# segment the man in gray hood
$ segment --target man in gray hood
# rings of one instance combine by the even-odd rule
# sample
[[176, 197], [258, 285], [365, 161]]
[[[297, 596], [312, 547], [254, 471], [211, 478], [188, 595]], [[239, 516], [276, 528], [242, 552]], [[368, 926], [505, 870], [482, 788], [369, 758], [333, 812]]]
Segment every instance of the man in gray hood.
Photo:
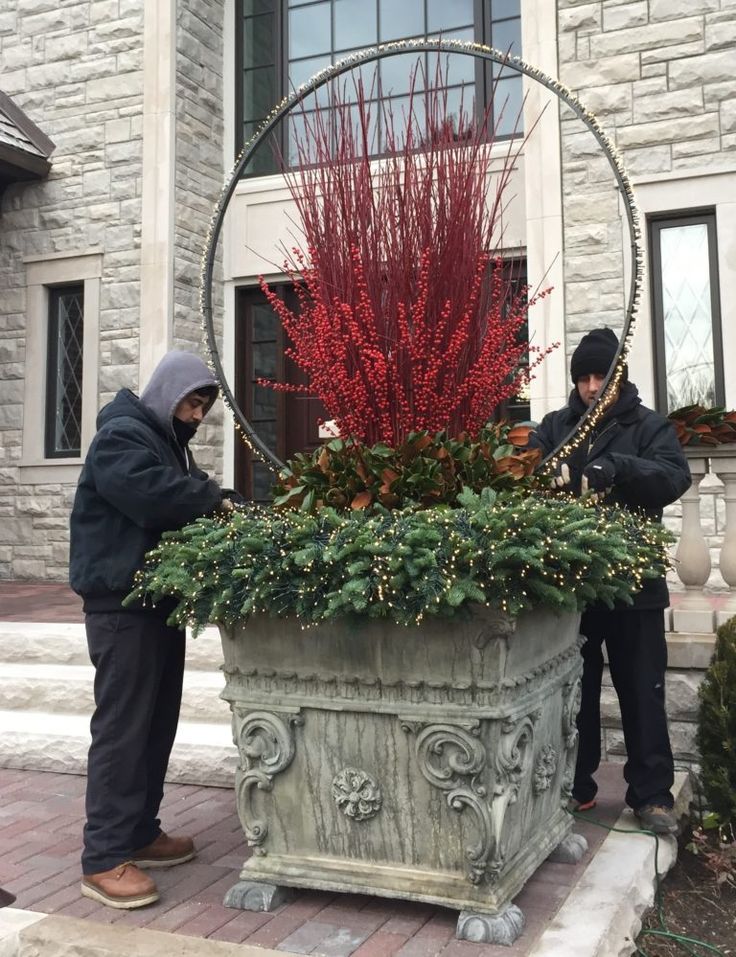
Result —
[[159, 899], [155, 883], [140, 868], [176, 865], [194, 857], [192, 838], [166, 835], [161, 829], [158, 816], [166, 770], [177, 727], [182, 690], [185, 632], [165, 624], [174, 603], [123, 608], [122, 601], [133, 587], [134, 576], [164, 531], [177, 529], [212, 511], [233, 507], [219, 486], [197, 467], [187, 445], [218, 395], [217, 385], [205, 363], [197, 355], [173, 350], [163, 357], [139, 398], [125, 388], [98, 414], [98, 431], [90, 446], [79, 481], [70, 522], [70, 580], [73, 589], [83, 597], [89, 654], [95, 667], [95, 710], [91, 723], [92, 742], [89, 753], [84, 837], [82, 894], [115, 908], [138, 908]]

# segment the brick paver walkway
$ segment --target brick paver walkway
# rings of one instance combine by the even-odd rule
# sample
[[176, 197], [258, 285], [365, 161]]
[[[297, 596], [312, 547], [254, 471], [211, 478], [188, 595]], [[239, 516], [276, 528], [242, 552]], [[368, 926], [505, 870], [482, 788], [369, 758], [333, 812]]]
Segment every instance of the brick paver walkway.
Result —
[[[221, 906], [224, 893], [237, 879], [240, 866], [248, 854], [230, 789], [177, 785], [168, 785], [161, 818], [166, 831], [193, 834], [199, 851], [195, 862], [154, 872], [162, 897], [156, 905], [130, 912], [113, 910], [79, 896], [80, 835], [84, 818], [84, 776], [0, 769], [0, 884], [17, 895], [16, 907], [110, 923], [117, 923], [303, 953], [340, 957], [352, 954], [356, 957], [523, 957], [565, 899], [607, 832], [587, 822], [578, 822], [575, 829], [589, 840], [592, 850], [578, 866], [544, 863], [515, 900], [528, 918], [526, 929], [513, 948], [488, 946], [454, 940], [457, 912], [431, 906], [357, 895], [306, 891], [271, 913], [241, 912]], [[623, 784], [620, 765], [608, 765], [601, 768], [598, 817], [611, 824], [622, 808]]]
[[[0, 884], [17, 895], [16, 907], [109, 923], [115, 923], [329, 957], [482, 957], [525, 957], [543, 929], [554, 916], [607, 832], [586, 821], [576, 823], [576, 830], [587, 838], [592, 849], [580, 865], [543, 864], [515, 900], [527, 916], [526, 930], [512, 948], [480, 945], [454, 940], [457, 912], [432, 906], [358, 895], [303, 891], [291, 902], [270, 913], [242, 912], [222, 907], [223, 894], [238, 880], [239, 870], [248, 853], [230, 789], [169, 784], [162, 809], [162, 824], [168, 831], [192, 834], [198, 846], [198, 858], [183, 866], [154, 872], [162, 897], [156, 905], [130, 912], [112, 910], [79, 895], [79, 859], [84, 811], [84, 776], [0, 769]], [[0, 621], [83, 622], [80, 598], [62, 583], [0, 581]], [[624, 786], [619, 764], [601, 767], [598, 818], [611, 824], [622, 810]]]
[[0, 584], [0, 621], [47, 622], [51, 623], [82, 622], [84, 618], [81, 600], [65, 583], [31, 582], [2, 580]]

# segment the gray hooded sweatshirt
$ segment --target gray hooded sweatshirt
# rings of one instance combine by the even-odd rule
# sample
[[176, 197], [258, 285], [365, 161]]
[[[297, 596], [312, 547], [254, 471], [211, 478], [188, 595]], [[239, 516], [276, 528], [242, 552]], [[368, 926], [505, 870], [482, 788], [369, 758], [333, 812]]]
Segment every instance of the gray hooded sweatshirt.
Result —
[[177, 529], [216, 509], [222, 500], [222, 489], [195, 465], [174, 425], [173, 414], [179, 402], [191, 392], [205, 389], [212, 390], [212, 404], [216, 396], [216, 381], [201, 357], [181, 351], [169, 352], [158, 365], [140, 399], [125, 388], [98, 414], [98, 431], [91, 444], [80, 477], [70, 522], [70, 579], [72, 588], [85, 598], [85, 612], [121, 611], [121, 600], [132, 588], [135, 571], [142, 566], [147, 552], [156, 545], [163, 531]]

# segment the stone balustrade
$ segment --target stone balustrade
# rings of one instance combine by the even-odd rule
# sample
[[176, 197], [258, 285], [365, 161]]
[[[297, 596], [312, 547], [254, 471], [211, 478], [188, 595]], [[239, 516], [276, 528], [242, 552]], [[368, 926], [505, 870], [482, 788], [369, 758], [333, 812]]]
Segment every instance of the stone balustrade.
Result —
[[[686, 450], [694, 483], [681, 499], [682, 523], [675, 555], [675, 573], [685, 592], [675, 596], [671, 618], [671, 631], [685, 634], [710, 634], [721, 624], [736, 613], [736, 443], [717, 447], [696, 447]], [[725, 508], [721, 520], [717, 499], [722, 497]], [[716, 564], [721, 581], [713, 574]], [[714, 585], [718, 592], [718, 600], [714, 601]], [[707, 508], [709, 514], [705, 518], [703, 513]]]

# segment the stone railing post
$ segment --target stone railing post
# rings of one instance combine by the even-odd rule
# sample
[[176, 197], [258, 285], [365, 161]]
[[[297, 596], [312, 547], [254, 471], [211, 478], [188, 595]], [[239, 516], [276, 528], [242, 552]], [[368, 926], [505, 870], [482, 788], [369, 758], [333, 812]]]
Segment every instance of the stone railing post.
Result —
[[724, 484], [725, 516], [725, 526], [719, 561], [719, 568], [721, 575], [730, 589], [725, 605], [717, 611], [717, 624], [720, 625], [736, 614], [736, 445], [730, 444], [712, 450], [711, 468]]
[[711, 562], [709, 550], [701, 525], [699, 486], [708, 469], [708, 460], [700, 449], [697, 455], [687, 454], [692, 476], [692, 486], [682, 495], [682, 530], [676, 553], [676, 572], [686, 590], [681, 602], [672, 612], [673, 631], [691, 633], [712, 633], [714, 626], [714, 613], [703, 591], [711, 571]]

